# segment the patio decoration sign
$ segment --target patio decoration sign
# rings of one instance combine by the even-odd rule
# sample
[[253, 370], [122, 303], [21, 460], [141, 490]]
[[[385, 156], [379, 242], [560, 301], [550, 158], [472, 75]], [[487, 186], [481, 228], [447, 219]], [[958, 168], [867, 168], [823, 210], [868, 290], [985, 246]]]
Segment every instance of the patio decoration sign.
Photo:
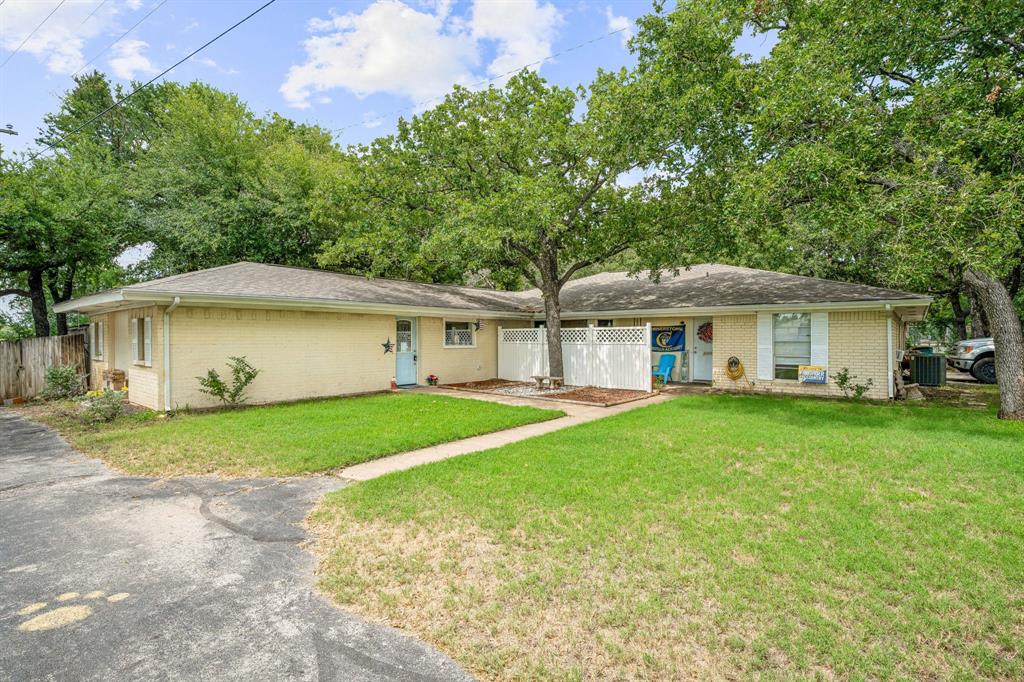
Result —
[[659, 352], [677, 352], [685, 349], [685, 323], [680, 325], [660, 326], [652, 326], [652, 350]]
[[826, 370], [823, 366], [807, 365], [798, 365], [798, 374], [799, 382], [813, 384], [823, 384], [827, 383], [827, 375]]

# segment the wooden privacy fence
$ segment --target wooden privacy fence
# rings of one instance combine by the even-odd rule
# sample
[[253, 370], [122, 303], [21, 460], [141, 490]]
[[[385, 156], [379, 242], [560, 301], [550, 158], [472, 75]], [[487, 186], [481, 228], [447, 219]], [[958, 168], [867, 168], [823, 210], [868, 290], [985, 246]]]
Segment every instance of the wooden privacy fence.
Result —
[[[651, 330], [649, 325], [634, 327], [607, 327], [563, 328], [561, 332], [564, 378], [565, 384], [651, 391]], [[542, 328], [499, 328], [498, 378], [527, 382], [533, 375], [547, 375], [548, 363], [546, 330]]]
[[81, 376], [87, 374], [87, 357], [85, 336], [84, 331], [61, 336], [30, 338], [13, 341], [0, 341], [0, 398], [32, 398], [40, 394], [45, 384], [45, 373], [49, 367], [65, 365], [73, 365]]

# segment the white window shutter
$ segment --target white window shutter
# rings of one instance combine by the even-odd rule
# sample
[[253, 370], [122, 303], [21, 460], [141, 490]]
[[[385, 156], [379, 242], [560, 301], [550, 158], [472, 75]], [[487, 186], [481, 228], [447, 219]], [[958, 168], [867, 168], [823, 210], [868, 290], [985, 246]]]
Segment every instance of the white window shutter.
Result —
[[131, 318], [129, 322], [130, 324], [132, 356], [132, 362], [136, 364], [139, 360], [139, 349], [138, 326], [137, 318]]
[[757, 317], [757, 379], [762, 380], [772, 380], [774, 376], [773, 326], [773, 317], [771, 313], [758, 312]]
[[828, 338], [829, 334], [828, 323], [828, 312], [816, 312], [811, 314], [811, 345], [810, 364], [825, 368], [827, 376], [828, 364]]
[[152, 365], [152, 317], [144, 317], [144, 360], [146, 365]]

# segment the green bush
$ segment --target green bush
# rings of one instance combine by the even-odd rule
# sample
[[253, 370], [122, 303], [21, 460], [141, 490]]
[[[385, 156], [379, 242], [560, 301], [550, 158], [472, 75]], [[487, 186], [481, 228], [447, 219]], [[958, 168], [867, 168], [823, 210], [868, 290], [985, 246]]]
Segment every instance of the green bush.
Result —
[[84, 384], [83, 379], [77, 372], [76, 368], [72, 365], [54, 366], [46, 370], [45, 377], [45, 384], [41, 396], [46, 400], [65, 400], [81, 395], [84, 391]]
[[843, 369], [832, 376], [838, 386], [843, 393], [845, 397], [860, 400], [874, 383], [870, 377], [865, 384], [859, 384], [855, 382], [857, 375], [852, 375], [846, 366]]
[[90, 396], [83, 400], [82, 415], [85, 420], [92, 422], [110, 422], [124, 413], [124, 396], [123, 392], [110, 389], [105, 389], [96, 395]]
[[219, 399], [227, 406], [236, 406], [245, 402], [244, 392], [260, 372], [247, 362], [245, 356], [239, 357], [231, 356], [228, 363], [231, 370], [232, 380], [230, 384], [220, 377], [219, 373], [214, 369], [210, 369], [205, 377], [196, 377], [200, 385], [201, 392]]

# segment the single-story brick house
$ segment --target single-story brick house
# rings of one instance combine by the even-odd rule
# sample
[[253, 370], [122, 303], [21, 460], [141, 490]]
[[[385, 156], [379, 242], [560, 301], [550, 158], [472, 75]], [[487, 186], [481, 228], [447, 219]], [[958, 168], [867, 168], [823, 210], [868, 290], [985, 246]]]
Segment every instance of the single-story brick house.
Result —
[[[131, 402], [158, 410], [211, 404], [211, 398], [199, 392], [196, 378], [211, 368], [224, 368], [228, 356], [245, 356], [261, 373], [248, 393], [254, 403], [387, 390], [394, 378], [400, 385], [421, 384], [433, 373], [445, 383], [490, 379], [498, 376], [498, 328], [532, 328], [543, 323], [543, 308], [538, 290], [515, 292], [355, 276], [323, 271], [243, 262], [136, 284], [79, 298], [56, 306], [56, 311], [89, 314], [93, 387], [100, 385], [105, 368], [126, 370]], [[663, 275], [659, 282], [607, 272], [567, 283], [561, 297], [563, 327], [634, 327], [647, 324], [675, 334], [673, 343], [651, 354], [676, 353], [673, 381], [703, 381], [726, 389], [834, 395], [839, 391], [830, 375], [846, 367], [862, 382], [872, 379], [871, 398], [892, 398], [892, 368], [907, 336], [907, 323], [922, 319], [932, 299], [920, 294], [710, 263]], [[798, 381], [798, 368], [822, 367], [826, 383]], [[732, 379], [726, 368], [731, 357], [743, 364], [743, 375]]]

